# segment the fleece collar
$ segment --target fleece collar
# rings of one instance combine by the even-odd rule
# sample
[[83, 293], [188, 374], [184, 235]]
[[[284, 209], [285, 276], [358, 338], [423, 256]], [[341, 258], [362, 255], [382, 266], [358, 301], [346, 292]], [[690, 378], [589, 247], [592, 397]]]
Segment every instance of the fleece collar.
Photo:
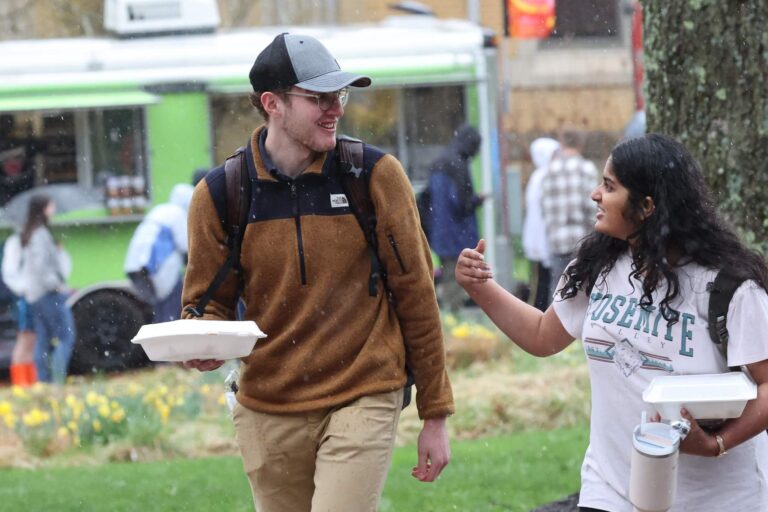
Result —
[[[281, 172], [276, 166], [266, 151], [265, 144], [267, 133], [267, 126], [263, 125], [252, 132], [250, 143], [246, 148], [248, 171], [252, 179], [275, 181], [291, 180], [291, 178]], [[327, 163], [332, 160], [327, 157], [334, 152], [327, 152], [325, 153], [320, 153], [300, 175], [313, 174], [322, 174], [327, 175], [329, 171]]]

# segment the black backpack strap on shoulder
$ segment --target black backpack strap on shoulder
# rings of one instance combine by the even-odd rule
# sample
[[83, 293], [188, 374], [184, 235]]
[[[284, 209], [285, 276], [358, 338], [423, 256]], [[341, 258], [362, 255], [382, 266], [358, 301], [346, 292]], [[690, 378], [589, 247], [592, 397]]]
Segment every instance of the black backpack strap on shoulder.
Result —
[[709, 333], [712, 340], [718, 347], [721, 353], [727, 358], [727, 347], [729, 336], [727, 329], [727, 315], [730, 302], [735, 292], [746, 279], [746, 278], [726, 269], [721, 269], [717, 274], [713, 282], [708, 284], [708, 288], [710, 293], [708, 309], [708, 323]]
[[364, 169], [363, 146], [362, 141], [347, 137], [340, 137], [337, 142], [337, 153], [341, 175], [341, 183], [350, 206], [363, 232], [369, 247], [371, 258], [371, 270], [369, 278], [369, 293], [372, 297], [377, 295], [377, 285], [379, 278], [381, 278], [390, 301], [392, 297], [387, 286], [387, 275], [378, 255], [378, 241], [376, 235], [376, 214], [369, 190], [370, 174], [369, 170]]
[[227, 159], [224, 166], [226, 198], [226, 211], [225, 228], [227, 232], [227, 245], [229, 249], [228, 257], [219, 269], [206, 291], [202, 294], [195, 307], [187, 307], [187, 311], [195, 317], [202, 317], [206, 307], [213, 295], [225, 280], [231, 269], [239, 275], [239, 287], [242, 286], [240, 259], [241, 246], [250, 207], [251, 193], [251, 183], [245, 163], [245, 148], [241, 147]]
[[[341, 176], [341, 184], [353, 212], [363, 232], [368, 245], [371, 257], [371, 270], [369, 280], [369, 293], [372, 297], [377, 295], [377, 281], [381, 278], [388, 301], [393, 305], [395, 299], [388, 286], [386, 270], [381, 262], [378, 252], [378, 243], [376, 235], [376, 226], [377, 222], [375, 208], [370, 196], [370, 169], [364, 169], [364, 145], [360, 140], [344, 136], [337, 138], [337, 146], [336, 150]], [[403, 397], [402, 410], [410, 404], [412, 397], [412, 386], [416, 383], [411, 369], [406, 365], [405, 369], [407, 378], [403, 391]]]

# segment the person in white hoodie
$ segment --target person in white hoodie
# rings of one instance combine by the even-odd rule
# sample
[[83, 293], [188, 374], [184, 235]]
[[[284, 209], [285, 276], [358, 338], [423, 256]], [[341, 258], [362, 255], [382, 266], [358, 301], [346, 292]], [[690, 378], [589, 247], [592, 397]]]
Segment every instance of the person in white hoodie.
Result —
[[522, 236], [522, 242], [525, 255], [528, 260], [536, 264], [536, 285], [534, 306], [543, 312], [550, 305], [552, 293], [550, 289], [551, 273], [551, 254], [546, 233], [546, 225], [544, 221], [541, 204], [542, 200], [542, 179], [553, 157], [560, 148], [559, 142], [552, 138], [542, 137], [534, 140], [530, 146], [530, 153], [535, 169], [529, 179], [525, 193], [525, 215]]
[[[21, 233], [22, 259], [22, 273], [24, 284], [24, 297], [31, 307], [34, 317], [34, 325], [36, 337], [34, 358], [38, 381], [63, 383], [67, 373], [68, 367], [75, 341], [75, 327], [72, 313], [66, 302], [66, 279], [71, 269], [71, 262], [66, 254], [54, 239], [49, 227], [50, 220], [55, 212], [55, 204], [51, 198], [45, 195], [35, 195], [30, 199], [27, 218]], [[59, 340], [53, 348], [52, 339]]]
[[177, 184], [172, 190], [169, 202], [158, 205], [149, 211], [135, 231], [129, 245], [124, 265], [124, 270], [141, 297], [148, 299], [153, 308], [154, 322], [165, 322], [180, 318], [183, 271], [188, 249], [187, 226], [187, 214], [193, 190], [190, 184]]
[[23, 259], [20, 233], [13, 233], [4, 241], [2, 261], [0, 266], [3, 282], [13, 295], [14, 299], [16, 327], [16, 341], [11, 355], [10, 376], [12, 385], [25, 387], [37, 382], [34, 354], [36, 335], [34, 329], [34, 319], [32, 310], [24, 296], [26, 285], [23, 274]]

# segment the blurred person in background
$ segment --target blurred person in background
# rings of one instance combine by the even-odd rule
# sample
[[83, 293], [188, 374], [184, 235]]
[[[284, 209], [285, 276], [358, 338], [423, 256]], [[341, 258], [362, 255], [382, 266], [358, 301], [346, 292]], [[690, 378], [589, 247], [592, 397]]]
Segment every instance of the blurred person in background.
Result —
[[572, 258], [575, 249], [579, 241], [593, 231], [596, 208], [590, 197], [590, 193], [597, 183], [597, 170], [594, 164], [582, 156], [586, 138], [584, 132], [570, 128], [564, 128], [559, 135], [560, 149], [550, 163], [541, 179], [542, 199], [542, 212], [546, 228], [547, 241], [551, 252], [551, 269], [550, 290], [555, 290], [563, 271]]
[[0, 205], [4, 205], [16, 195], [34, 186], [35, 176], [34, 160], [36, 155], [40, 153], [45, 146], [44, 142], [29, 136], [20, 136], [14, 114], [1, 114], [0, 119]]
[[181, 311], [181, 296], [183, 284], [183, 270], [188, 253], [187, 215], [194, 187], [188, 184], [177, 184], [172, 189], [168, 203], [159, 204], [150, 210], [137, 227], [130, 241], [124, 264], [124, 270], [138, 293], [152, 305], [155, 324], [179, 319]]
[[50, 229], [50, 222], [56, 210], [55, 204], [51, 198], [45, 195], [35, 195], [30, 198], [27, 218], [21, 233], [22, 259], [22, 274], [24, 281], [24, 297], [32, 309], [36, 339], [34, 357], [38, 381], [62, 384], [66, 377], [75, 339], [75, 327], [72, 313], [66, 302], [66, 282], [71, 270], [71, 261], [68, 255], [55, 240]]
[[560, 144], [552, 138], [542, 137], [534, 140], [530, 146], [530, 155], [535, 168], [529, 179], [525, 193], [525, 215], [522, 236], [522, 244], [526, 258], [535, 265], [535, 278], [536, 286], [534, 296], [534, 306], [541, 311], [545, 311], [551, 301], [551, 257], [542, 210], [542, 179], [553, 157], [559, 149]]
[[2, 260], [2, 282], [8, 290], [4, 294], [7, 301], [13, 304], [15, 321], [17, 329], [16, 340], [11, 356], [10, 376], [12, 385], [27, 386], [34, 384], [37, 380], [37, 376], [34, 359], [35, 342], [34, 319], [32, 310], [24, 297], [24, 293], [26, 288], [23, 273], [23, 262], [21, 240], [20, 233], [14, 233], [3, 243]]
[[474, 246], [478, 239], [478, 229], [475, 210], [483, 203], [485, 196], [475, 194], [470, 169], [470, 161], [479, 151], [481, 143], [480, 133], [473, 126], [463, 125], [454, 133], [454, 138], [430, 166], [429, 187], [431, 210], [428, 222], [429, 243], [431, 248], [440, 258], [442, 270], [441, 274], [440, 293], [441, 305], [455, 315], [459, 313], [466, 299], [466, 294], [456, 282], [452, 270], [463, 247]]

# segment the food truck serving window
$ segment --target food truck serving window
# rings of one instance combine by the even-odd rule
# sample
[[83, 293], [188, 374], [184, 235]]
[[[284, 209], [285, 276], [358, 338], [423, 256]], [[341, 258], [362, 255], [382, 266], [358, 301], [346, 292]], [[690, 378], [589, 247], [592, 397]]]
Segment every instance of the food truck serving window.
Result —
[[[5, 205], [15, 196], [36, 186], [59, 184], [75, 184], [83, 188], [99, 191], [99, 197], [107, 187], [108, 182], [113, 183], [116, 177], [130, 178], [131, 187], [140, 184], [140, 191], [132, 190], [132, 197], [139, 196], [144, 200], [137, 200], [126, 209], [121, 206], [120, 213], [130, 213], [126, 210], [143, 208], [146, 203], [146, 174], [143, 109], [134, 107], [124, 108], [119, 107], [53, 111], [24, 111], [0, 114], [0, 205]], [[105, 202], [93, 205], [83, 205], [83, 208], [104, 207]]]

